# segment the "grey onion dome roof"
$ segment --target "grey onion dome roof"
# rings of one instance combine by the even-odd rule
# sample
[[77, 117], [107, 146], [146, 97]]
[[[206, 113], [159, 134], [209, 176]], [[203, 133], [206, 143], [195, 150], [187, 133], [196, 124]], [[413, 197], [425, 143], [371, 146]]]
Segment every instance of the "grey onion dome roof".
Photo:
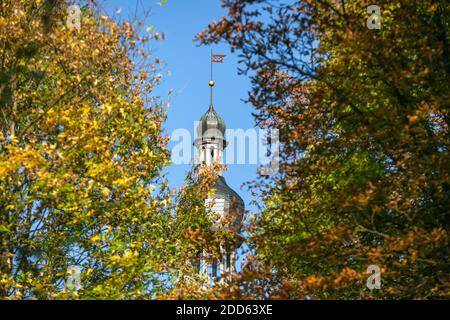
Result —
[[[241, 227], [241, 223], [243, 219], [244, 211], [244, 202], [240, 196], [232, 189], [228, 186], [223, 176], [219, 175], [216, 181], [215, 187], [215, 191], [213, 195], [208, 198], [213, 199], [223, 199], [227, 204], [227, 209], [221, 213], [223, 216], [223, 218], [230, 216], [232, 220], [225, 219], [225, 229], [238, 235], [240, 234]], [[237, 239], [240, 241], [242, 240], [239, 236]]]
[[243, 210], [244, 206], [244, 202], [237, 192], [235, 192], [232, 188], [228, 186], [223, 176], [218, 176], [216, 182], [214, 196], [213, 194], [212, 198], [221, 198], [231, 201], [229, 202], [237, 201], [237, 204], [241, 205]]
[[225, 130], [226, 128], [224, 120], [220, 117], [214, 109], [212, 105], [210, 105], [209, 109], [200, 119], [200, 121], [198, 127], [198, 133], [199, 135], [203, 135], [206, 131], [211, 130], [219, 130], [222, 134], [223, 135], [225, 134]]

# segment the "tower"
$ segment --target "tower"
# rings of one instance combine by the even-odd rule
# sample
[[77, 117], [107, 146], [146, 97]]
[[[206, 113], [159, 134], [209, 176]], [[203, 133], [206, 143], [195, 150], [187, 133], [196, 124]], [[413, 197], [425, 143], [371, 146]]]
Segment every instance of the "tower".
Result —
[[[232, 235], [234, 239], [220, 245], [220, 256], [213, 259], [210, 264], [209, 253], [204, 250], [200, 259], [200, 274], [204, 276], [208, 279], [208, 283], [213, 284], [219, 281], [225, 281], [225, 275], [231, 276], [236, 270], [235, 268], [237, 255], [236, 252], [242, 242], [242, 238], [240, 234], [240, 227], [244, 211], [244, 203], [241, 197], [231, 188], [227, 184], [222, 172], [219, 172], [214, 186], [210, 186], [215, 190], [213, 194], [205, 200], [205, 205], [210, 207], [213, 225], [219, 224]], [[224, 121], [215, 110], [213, 104], [213, 88], [215, 84], [212, 78], [212, 70], [209, 84], [210, 88], [210, 104], [208, 109], [205, 114], [201, 117], [197, 129], [197, 137], [194, 144], [198, 151], [199, 158], [199, 162], [206, 165], [211, 165], [215, 163], [223, 164], [223, 152], [227, 145], [225, 138], [225, 132], [226, 126]], [[223, 55], [211, 55], [211, 71], [213, 62], [222, 62]]]

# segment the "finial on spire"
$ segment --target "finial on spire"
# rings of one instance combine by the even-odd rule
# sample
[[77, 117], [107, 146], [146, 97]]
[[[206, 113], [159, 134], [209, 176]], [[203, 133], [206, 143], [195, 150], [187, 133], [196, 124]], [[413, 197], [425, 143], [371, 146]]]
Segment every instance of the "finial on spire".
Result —
[[213, 88], [214, 84], [215, 84], [213, 80], [211, 80], [209, 81], [210, 91], [210, 104], [209, 109], [210, 111], [213, 110], [213, 102], [212, 104], [213, 96]]
[[222, 63], [225, 56], [226, 55], [220, 54], [213, 54], [213, 50], [211, 48], [211, 56], [210, 79], [209, 83], [210, 89], [210, 103], [209, 110], [213, 110], [213, 88], [215, 84], [213, 80], [213, 63]]

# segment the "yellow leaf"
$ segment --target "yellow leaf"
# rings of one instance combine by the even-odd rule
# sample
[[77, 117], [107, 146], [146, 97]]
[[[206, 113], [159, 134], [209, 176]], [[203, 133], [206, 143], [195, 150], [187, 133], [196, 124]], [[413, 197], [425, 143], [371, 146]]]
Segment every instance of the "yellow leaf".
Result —
[[90, 241], [94, 243], [98, 242], [100, 239], [100, 235], [96, 235], [92, 237], [91, 237]]
[[108, 196], [112, 193], [111, 192], [107, 187], [103, 187], [105, 188], [102, 188], [101, 192], [104, 197], [110, 197]]
[[107, 113], [110, 114], [112, 110], [112, 105], [108, 103], [105, 103], [104, 106], [104, 111], [105, 109]]

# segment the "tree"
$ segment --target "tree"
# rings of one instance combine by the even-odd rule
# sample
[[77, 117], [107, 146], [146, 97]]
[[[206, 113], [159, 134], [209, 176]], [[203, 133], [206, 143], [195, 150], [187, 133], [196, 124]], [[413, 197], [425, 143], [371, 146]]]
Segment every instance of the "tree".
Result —
[[[167, 138], [162, 133], [162, 123], [166, 117], [157, 99], [150, 94], [159, 80], [156, 76], [157, 64], [150, 59], [148, 45], [151, 35], [142, 35], [139, 30], [143, 23], [119, 22], [101, 14], [97, 6], [89, 2], [81, 6], [80, 28], [68, 23], [68, 9], [65, 1], [41, 0], [30, 1], [8, 0], [0, 4], [0, 231], [0, 298], [29, 299], [81, 298], [88, 299], [151, 298], [166, 288], [165, 254], [169, 237], [171, 193], [160, 170], [168, 164]], [[64, 284], [79, 281], [67, 270], [76, 271], [71, 265], [79, 266], [81, 289], [77, 292]]]
[[[253, 185], [259, 188], [262, 202], [261, 212], [250, 231], [258, 267], [241, 274], [242, 285], [254, 284], [243, 297], [262, 296], [292, 298], [448, 298], [450, 291], [448, 273], [450, 204], [449, 157], [449, 103], [450, 99], [449, 22], [450, 5], [445, 1], [429, 0], [417, 2], [408, 0], [379, 1], [381, 29], [368, 28], [375, 18], [368, 8], [372, 3], [364, 1], [307, 0], [303, 1], [229, 0], [222, 3], [229, 13], [197, 36], [199, 43], [208, 44], [223, 40], [239, 52], [243, 66], [241, 72], [251, 74], [252, 88], [248, 100], [256, 109], [255, 118], [258, 126], [280, 129], [281, 152], [279, 173], [270, 179], [261, 178]], [[381, 290], [370, 290], [366, 287], [367, 267], [377, 265], [381, 272]]]
[[171, 274], [170, 289], [158, 297], [164, 299], [216, 299], [221, 297], [221, 288], [227, 288], [230, 283], [229, 279], [222, 278], [220, 283], [215, 283], [213, 287], [209, 281], [209, 277], [201, 273], [201, 264], [205, 262], [209, 264], [221, 257], [221, 247], [226, 244], [235, 246], [240, 237], [236, 233], [236, 229], [241, 229], [240, 225], [230, 229], [228, 223], [235, 220], [232, 213], [221, 219], [212, 211], [215, 201], [205, 204], [205, 200], [215, 192], [215, 187], [219, 172], [226, 170], [225, 166], [214, 162], [213, 165], [201, 164], [194, 166], [187, 176], [184, 184], [174, 200], [174, 222], [171, 228], [172, 245], [173, 250], [169, 255], [173, 260], [167, 261], [169, 269], [174, 270]]

